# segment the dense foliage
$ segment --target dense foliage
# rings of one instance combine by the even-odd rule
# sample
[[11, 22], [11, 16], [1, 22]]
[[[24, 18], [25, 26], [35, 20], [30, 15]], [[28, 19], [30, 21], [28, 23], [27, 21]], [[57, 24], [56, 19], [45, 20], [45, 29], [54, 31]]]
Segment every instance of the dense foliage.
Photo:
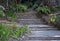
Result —
[[55, 14], [54, 15], [50, 17], [50, 22], [51, 22], [58, 25], [59, 24], [60, 26], [60, 16], [59, 16]]
[[23, 36], [27, 31], [27, 26], [24, 26], [17, 28], [15, 32], [14, 30], [13, 36], [14, 38], [18, 38]]
[[[18, 39], [19, 37], [22, 37], [27, 32], [27, 26], [18, 27], [19, 28], [15, 27], [15, 24], [11, 26], [2, 23], [0, 23], [0, 41], [8, 41], [12, 37]], [[16, 28], [16, 29], [15, 28]], [[15, 29], [15, 30], [14, 30]]]
[[60, 11], [60, 6], [58, 6], [54, 8], [55, 10], [55, 12]]
[[27, 11], [28, 7], [26, 5], [18, 4], [17, 5], [16, 10], [17, 8], [18, 12], [23, 12]]
[[9, 38], [11, 34], [11, 30], [10, 26], [8, 26], [4, 24], [1, 24], [0, 22], [0, 41], [7, 41]]
[[38, 4], [34, 4], [33, 7], [34, 9], [38, 8], [39, 5]]
[[13, 12], [9, 11], [5, 13], [6, 18], [11, 21], [14, 21], [17, 17], [15, 13]]
[[43, 7], [39, 6], [40, 7], [36, 8], [36, 11], [42, 14], [46, 14], [46, 15], [50, 13], [51, 12], [50, 8], [49, 8], [46, 6], [41, 6]]
[[16, 14], [14, 14], [13, 10], [9, 10], [7, 11], [3, 9], [5, 8], [0, 7], [0, 16], [6, 18], [11, 21], [15, 20], [16, 18]]

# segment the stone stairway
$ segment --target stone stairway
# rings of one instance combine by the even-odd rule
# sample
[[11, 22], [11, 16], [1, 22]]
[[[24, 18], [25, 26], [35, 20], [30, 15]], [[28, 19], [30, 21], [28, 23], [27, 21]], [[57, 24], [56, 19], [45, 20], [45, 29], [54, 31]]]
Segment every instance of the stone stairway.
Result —
[[60, 31], [57, 30], [57, 28], [55, 28], [52, 26], [45, 24], [45, 22], [43, 22], [41, 18], [38, 18], [36, 14], [37, 14], [37, 13], [31, 10], [32, 11], [26, 12], [28, 13], [23, 13], [19, 14], [19, 16], [17, 20], [15, 21], [21, 25], [28, 25], [31, 31], [31, 32], [30, 36], [29, 34], [26, 40], [23, 41], [60, 41]]

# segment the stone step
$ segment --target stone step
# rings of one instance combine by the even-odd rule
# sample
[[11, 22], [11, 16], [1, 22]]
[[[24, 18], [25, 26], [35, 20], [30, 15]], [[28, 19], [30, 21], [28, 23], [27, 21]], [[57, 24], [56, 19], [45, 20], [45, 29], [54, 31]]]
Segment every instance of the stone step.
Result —
[[60, 41], [60, 40], [25, 40], [28, 41]]
[[[30, 28], [53, 28], [53, 26], [41, 24], [39, 25], [26, 25]], [[16, 26], [23, 26], [25, 25], [16, 24]]]
[[28, 25], [28, 27], [33, 28], [53, 28], [53, 26], [42, 24], [38, 24], [40, 25]]
[[57, 31], [57, 28], [48, 28], [50, 27], [46, 28], [42, 28], [36, 27], [34, 28], [30, 28], [31, 31], [52, 31], [50, 30], [55, 31], [53, 30]]
[[26, 13], [18, 13], [17, 16], [18, 14], [18, 19], [38, 19], [37, 13], [35, 12], [26, 12], [28, 13], [24, 12]]
[[28, 40], [60, 40], [60, 37], [29, 37]]
[[60, 32], [59, 34], [60, 31], [31, 31], [31, 33], [28, 37], [28, 40], [60, 40]]
[[[28, 28], [32, 31], [48, 31], [53, 30], [57, 31], [58, 29], [57, 28], [53, 28], [53, 26], [45, 25], [25, 25], [28, 26]], [[18, 27], [24, 26], [24, 25], [16, 24], [17, 28]], [[10, 25], [12, 24], [7, 24]]]
[[57, 30], [59, 29], [52, 27], [54, 26], [46, 25], [42, 24], [44, 25], [28, 25], [31, 31], [46, 31], [44, 30], [48, 31], [53, 30]]
[[31, 25], [36, 24], [45, 24], [45, 22], [44, 22], [40, 19], [17, 19], [16, 22], [18, 23], [27, 25], [28, 23], [28, 25], [33, 24]]

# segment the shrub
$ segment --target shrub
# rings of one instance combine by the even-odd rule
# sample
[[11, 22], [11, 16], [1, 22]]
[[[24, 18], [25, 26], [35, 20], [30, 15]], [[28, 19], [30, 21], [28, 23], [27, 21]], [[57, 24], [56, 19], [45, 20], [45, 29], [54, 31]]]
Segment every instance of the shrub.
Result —
[[18, 4], [17, 3], [17, 7], [16, 7], [19, 12], [23, 12], [27, 11], [27, 7], [28, 8], [26, 5]]
[[47, 6], [44, 6], [36, 8], [36, 11], [43, 14], [47, 14], [46, 15], [51, 12], [50, 8], [47, 7]]
[[9, 7], [9, 11], [14, 12], [16, 12], [16, 6], [14, 6], [10, 5]]
[[38, 8], [38, 4], [34, 4], [33, 7], [34, 9]]
[[27, 31], [27, 26], [21, 26], [23, 27], [19, 27], [15, 30], [17, 31], [14, 31], [13, 36], [14, 38], [18, 38], [23, 36]]
[[11, 34], [11, 30], [10, 26], [8, 26], [4, 24], [1, 24], [0, 22], [0, 41], [8, 41], [8, 39], [9, 39]]
[[54, 8], [56, 13], [57, 10], [58, 11], [60, 11], [60, 7], [58, 6]]
[[[16, 30], [15, 27], [15, 25], [11, 26], [1, 23], [0, 24], [0, 41], [7, 41], [12, 37], [18, 39], [18, 38], [23, 36], [26, 32], [27, 30], [27, 26], [18, 27], [18, 29], [16, 26]], [[15, 30], [13, 30], [14, 28]]]
[[54, 15], [50, 17], [50, 22], [54, 23], [55, 24], [60, 24], [60, 16], [59, 16], [55, 14]]
[[49, 15], [50, 19], [49, 17], [49, 22], [53, 22], [54, 23], [56, 19], [56, 14], [52, 15]]
[[[0, 15], [1, 17], [7, 17], [8, 18], [8, 20], [14, 21], [16, 19], [16, 14], [14, 14], [13, 10], [11, 10], [10, 9], [8, 11], [5, 11], [4, 7], [0, 6]], [[5, 12], [4, 12], [5, 11]]]
[[60, 26], [60, 16], [56, 16], [56, 24], [59, 24]]
[[5, 14], [8, 19], [8, 20], [13, 21], [15, 20], [17, 16], [15, 16], [17, 15], [13, 13], [15, 12], [7, 11], [9, 12], [5, 12], [7, 13]]

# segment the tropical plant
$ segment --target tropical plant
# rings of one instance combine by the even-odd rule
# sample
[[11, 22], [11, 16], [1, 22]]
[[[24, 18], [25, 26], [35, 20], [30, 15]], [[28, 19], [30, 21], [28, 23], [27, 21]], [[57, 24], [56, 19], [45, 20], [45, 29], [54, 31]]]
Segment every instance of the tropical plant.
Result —
[[[12, 37], [18, 39], [19, 37], [21, 38], [27, 32], [27, 26], [18, 27], [18, 28], [15, 26], [15, 24], [11, 26], [8, 25], [3, 23], [0, 23], [0, 41], [8, 41]], [[15, 28], [16, 28], [16, 29]], [[14, 30], [15, 29], [15, 30]]]
[[54, 15], [50, 17], [50, 22], [54, 23], [55, 24], [60, 24], [60, 16], [57, 16], [55, 13]]
[[38, 4], [34, 4], [33, 7], [34, 9], [38, 8]]
[[49, 8], [46, 6], [41, 6], [43, 7], [39, 6], [40, 7], [36, 8], [36, 11], [43, 14], [47, 14], [46, 15], [50, 13], [51, 12], [50, 8]]
[[10, 26], [8, 26], [4, 24], [0, 23], [0, 41], [8, 41], [8, 39], [9, 39], [11, 34], [11, 30]]
[[56, 24], [59, 24], [60, 26], [60, 16], [56, 16]]
[[16, 12], [16, 6], [14, 6], [10, 5], [9, 7], [9, 11], [14, 12]]
[[17, 39], [18, 38], [23, 36], [27, 31], [27, 26], [21, 26], [23, 27], [18, 27], [16, 30], [15, 32], [14, 30], [13, 37]]
[[50, 19], [49, 17], [49, 22], [53, 22], [53, 24], [56, 20], [56, 14], [51, 15], [53, 14], [51, 14], [49, 15]]
[[19, 4], [18, 3], [16, 8], [19, 12], [23, 12], [27, 11], [27, 8], [29, 8], [25, 5]]
[[54, 8], [56, 13], [57, 10], [58, 11], [60, 11], [60, 7], [58, 6]]
[[6, 16], [8, 20], [13, 21], [17, 18], [16, 14], [14, 14], [14, 12], [9, 11], [5, 13]]
[[[13, 10], [10, 9], [8, 11], [5, 11], [5, 8], [3, 6], [0, 6], [0, 16], [5, 18], [5, 17], [8, 18], [8, 20], [14, 21], [16, 19], [16, 14], [14, 14]], [[5, 11], [5, 12], [4, 11]]]

